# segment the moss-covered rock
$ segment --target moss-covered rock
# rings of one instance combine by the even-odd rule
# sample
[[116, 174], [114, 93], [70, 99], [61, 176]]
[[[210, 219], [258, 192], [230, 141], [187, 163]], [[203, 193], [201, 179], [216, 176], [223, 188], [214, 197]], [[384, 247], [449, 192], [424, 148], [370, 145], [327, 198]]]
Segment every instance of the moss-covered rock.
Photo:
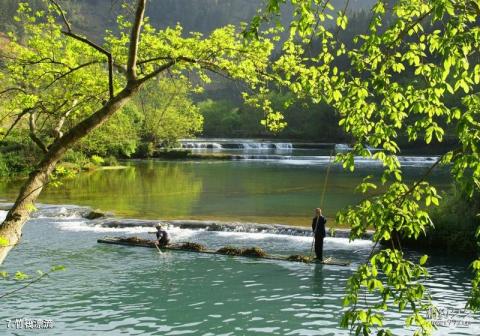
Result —
[[119, 241], [122, 242], [137, 244], [141, 243], [145, 244], [149, 244], [153, 242], [152, 241], [147, 239], [143, 239], [135, 236], [133, 237], [123, 238], [119, 238]]
[[262, 249], [258, 247], [250, 247], [252, 248], [247, 248], [243, 250], [241, 255], [243, 256], [256, 257], [262, 258], [267, 256], [267, 253]]
[[300, 262], [309, 263], [314, 259], [308, 256], [300, 255], [292, 255], [286, 258], [288, 259], [286, 260], [291, 261]]
[[207, 249], [204, 245], [197, 243], [190, 242], [186, 242], [182, 244], [178, 247], [184, 250], [196, 251], [199, 252], [207, 250]]
[[242, 255], [243, 251], [243, 249], [230, 246], [225, 246], [217, 250], [217, 254], [218, 253], [226, 255], [235, 255], [237, 256]]

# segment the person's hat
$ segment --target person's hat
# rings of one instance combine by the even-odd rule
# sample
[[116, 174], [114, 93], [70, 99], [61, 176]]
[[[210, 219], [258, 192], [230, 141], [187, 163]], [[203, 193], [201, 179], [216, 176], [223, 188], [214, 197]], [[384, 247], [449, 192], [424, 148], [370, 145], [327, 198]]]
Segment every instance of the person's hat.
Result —
[[158, 228], [162, 228], [162, 226], [159, 222], [159, 224], [157, 224], [156, 223], [155, 228], [160, 229]]

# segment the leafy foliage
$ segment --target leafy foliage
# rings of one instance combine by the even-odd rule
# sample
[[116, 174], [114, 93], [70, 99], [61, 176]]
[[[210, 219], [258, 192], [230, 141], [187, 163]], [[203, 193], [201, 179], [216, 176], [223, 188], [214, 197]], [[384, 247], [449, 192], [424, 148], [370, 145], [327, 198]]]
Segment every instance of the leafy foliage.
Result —
[[136, 103], [143, 116], [143, 120], [141, 124], [141, 136], [144, 141], [156, 143], [162, 143], [167, 147], [176, 143], [178, 139], [183, 138], [192, 137], [202, 130], [203, 122], [203, 118], [199, 113], [198, 108], [189, 97], [193, 90], [190, 83], [185, 78], [179, 79], [165, 77], [147, 84], [139, 95]]
[[[336, 159], [346, 169], [354, 171], [356, 156], [378, 159], [383, 162], [384, 170], [379, 182], [368, 178], [357, 189], [363, 193], [383, 183], [385, 192], [370, 197], [338, 214], [337, 220], [352, 227], [350, 239], [359, 239], [368, 226], [375, 228], [374, 241], [388, 240], [392, 246], [391, 250], [373, 251], [366, 264], [359, 267], [348, 283], [345, 304], [350, 307], [345, 313], [342, 325], [365, 335], [375, 332], [379, 335], [388, 335], [392, 332], [383, 326], [384, 313], [392, 303], [401, 311], [408, 305], [410, 309], [406, 315], [405, 324], [418, 327], [414, 334], [429, 335], [433, 326], [424, 316], [430, 305], [428, 294], [420, 281], [428, 274], [424, 267], [425, 257], [416, 263], [405, 259], [400, 249], [400, 237], [416, 238], [432, 225], [427, 208], [440, 205], [440, 198], [435, 189], [424, 178], [439, 164], [447, 165], [468, 198], [480, 187], [480, 162], [479, 101], [480, 67], [478, 63], [480, 47], [480, 4], [476, 1], [436, 0], [400, 0], [391, 5], [379, 0], [373, 7], [368, 31], [355, 37], [351, 43], [342, 40], [340, 32], [348, 28], [347, 7], [336, 12], [329, 1], [315, 0], [289, 1], [294, 8], [294, 18], [290, 26], [290, 37], [282, 45], [283, 54], [273, 64], [274, 82], [291, 90], [300, 99], [310, 99], [315, 103], [323, 102], [334, 108], [341, 117], [339, 123], [355, 142], [352, 152], [338, 155]], [[453, 128], [459, 148], [444, 153], [422, 178], [410, 185], [403, 182], [401, 165], [397, 157], [400, 152], [398, 139], [403, 137], [412, 142], [421, 140], [426, 144], [443, 141], [446, 126]], [[252, 21], [244, 35], [253, 39], [261, 30], [262, 24], [277, 15], [287, 0], [269, 0], [265, 12]], [[480, 260], [472, 264], [476, 273], [469, 308], [479, 309]], [[364, 291], [377, 293], [382, 299], [380, 306], [374, 298], [367, 298], [364, 308], [357, 305], [359, 297]], [[282, 126], [282, 119], [271, 120], [274, 130]], [[312, 54], [310, 47], [312, 41], [318, 41], [318, 50]], [[374, 153], [368, 151], [369, 146], [381, 149]], [[263, 102], [263, 106], [270, 106], [269, 102]]]
[[[2, 80], [0, 115], [5, 138], [19, 131], [31, 138], [31, 142], [46, 154], [51, 146], [77, 125], [100, 109], [127, 84], [126, 67], [130, 42], [131, 22], [129, 8], [124, 8], [124, 14], [118, 17], [118, 33], [107, 31], [104, 45], [93, 45], [83, 37], [72, 32], [68, 21], [64, 20], [64, 28], [56, 19], [66, 18], [54, 2], [44, 1], [43, 11], [35, 11], [26, 4], [20, 4], [16, 20], [22, 24], [22, 38], [13, 32], [9, 34], [10, 42], [1, 55], [4, 66], [0, 72]], [[89, 156], [100, 155], [130, 156], [137, 148], [141, 139], [148, 141], [162, 141], [170, 145], [180, 137], [193, 135], [201, 131], [202, 117], [190, 99], [189, 94], [201, 90], [200, 83], [210, 83], [210, 73], [221, 73], [235, 79], [243, 80], [253, 89], [265, 81], [269, 55], [273, 49], [273, 44], [264, 36], [251, 44], [244, 44], [238, 31], [232, 26], [214, 30], [207, 38], [199, 33], [185, 34], [180, 26], [159, 30], [152, 26], [147, 17], [143, 23], [138, 48], [138, 66], [136, 70], [142, 90], [137, 99], [111, 118], [110, 122], [97, 128], [74, 147]], [[107, 59], [105, 49], [111, 56], [114, 70], [112, 74], [113, 82], [109, 83], [109, 74], [105, 66]], [[164, 72], [168, 68], [168, 77]]]

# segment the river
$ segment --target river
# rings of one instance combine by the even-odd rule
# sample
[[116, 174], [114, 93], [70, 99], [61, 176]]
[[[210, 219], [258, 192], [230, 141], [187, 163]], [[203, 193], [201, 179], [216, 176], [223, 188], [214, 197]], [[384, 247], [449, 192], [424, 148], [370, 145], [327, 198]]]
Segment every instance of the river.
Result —
[[[42, 204], [25, 228], [22, 244], [11, 252], [2, 269], [12, 273], [19, 270], [32, 274], [39, 269], [47, 270], [51, 265], [64, 265], [67, 270], [58, 272], [20, 292], [2, 299], [0, 330], [2, 334], [23, 335], [32, 333], [25, 330], [6, 329], [6, 321], [18, 318], [53, 320], [53, 328], [40, 333], [48, 335], [349, 335], [348, 331], [338, 327], [343, 308], [341, 304], [346, 280], [355, 268], [366, 259], [373, 245], [369, 240], [349, 241], [343, 238], [325, 238], [325, 255], [352, 261], [348, 267], [244, 259], [237, 257], [202, 255], [186, 252], [166, 252], [160, 255], [155, 250], [97, 244], [96, 239], [106, 236], [133, 235], [147, 238], [152, 225], [135, 225], [123, 228], [106, 227], [102, 221], [88, 221], [81, 216], [87, 206], [113, 212], [118, 217], [183, 220], [188, 219], [308, 225], [312, 209], [318, 206], [329, 160], [323, 155], [310, 155], [318, 158], [303, 159], [254, 158], [237, 161], [135, 161], [125, 162], [127, 168], [118, 170], [102, 170], [81, 174], [57, 188], [48, 188], [41, 198]], [[224, 245], [243, 246], [258, 246], [270, 252], [284, 255], [310, 253], [311, 238], [274, 232], [210, 231], [203, 229], [188, 229], [169, 226], [173, 241], [195, 241], [216, 249]], [[426, 281], [435, 302], [440, 308], [463, 309], [470, 286], [466, 260], [433, 255], [427, 265], [433, 279]], [[359, 200], [361, 196], [352, 191], [365, 173], [379, 175], [378, 164], [366, 162], [352, 174], [343, 172], [340, 167], [333, 166], [327, 184], [324, 208], [332, 224], [335, 211]], [[480, 324], [476, 314], [461, 317], [469, 326], [452, 325], [439, 327], [435, 335], [480, 335]], [[405, 170], [406, 178], [411, 180], [421, 175], [431, 158], [413, 159]], [[413, 329], [405, 329], [398, 313], [388, 312], [389, 326], [399, 335], [413, 334]], [[0, 196], [6, 202], [12, 200], [19, 185], [19, 181], [0, 182]], [[449, 190], [449, 180], [446, 171], [436, 170], [431, 180], [442, 190]], [[1, 292], [19, 287], [19, 282], [2, 280]], [[410, 258], [418, 258], [416, 252], [407, 252]], [[6, 211], [0, 211], [0, 220], [5, 216]]]

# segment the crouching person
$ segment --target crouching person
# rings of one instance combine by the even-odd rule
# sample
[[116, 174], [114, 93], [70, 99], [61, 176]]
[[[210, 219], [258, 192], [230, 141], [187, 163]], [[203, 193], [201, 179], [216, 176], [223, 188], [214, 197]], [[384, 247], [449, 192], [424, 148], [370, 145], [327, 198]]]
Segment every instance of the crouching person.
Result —
[[156, 233], [157, 242], [158, 246], [162, 247], [168, 245], [170, 242], [170, 238], [168, 232], [165, 230], [163, 228], [160, 224], [157, 224], [156, 227], [157, 230]]

